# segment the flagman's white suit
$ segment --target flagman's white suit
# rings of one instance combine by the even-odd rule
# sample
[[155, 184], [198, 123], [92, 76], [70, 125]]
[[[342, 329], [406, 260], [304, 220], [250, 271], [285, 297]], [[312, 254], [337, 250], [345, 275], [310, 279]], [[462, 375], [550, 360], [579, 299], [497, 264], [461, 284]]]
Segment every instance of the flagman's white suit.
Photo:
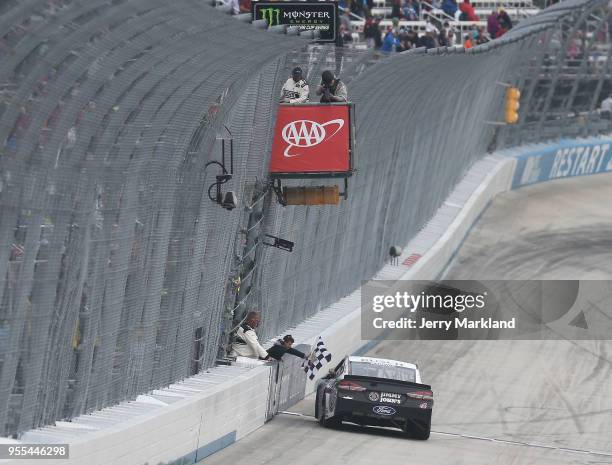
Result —
[[242, 324], [237, 330], [235, 339], [232, 345], [232, 349], [229, 356], [240, 356], [258, 359], [259, 358], [265, 359], [268, 355], [267, 351], [260, 345], [256, 332], [253, 328], [246, 324]]

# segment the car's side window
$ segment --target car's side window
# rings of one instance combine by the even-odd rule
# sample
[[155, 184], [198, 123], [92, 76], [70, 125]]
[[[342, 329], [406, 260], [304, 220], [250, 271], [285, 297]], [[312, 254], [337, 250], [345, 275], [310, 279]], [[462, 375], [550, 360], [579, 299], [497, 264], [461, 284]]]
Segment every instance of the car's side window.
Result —
[[343, 359], [336, 367], [334, 370], [335, 372], [335, 376], [338, 376], [344, 373], [345, 367], [345, 359]]

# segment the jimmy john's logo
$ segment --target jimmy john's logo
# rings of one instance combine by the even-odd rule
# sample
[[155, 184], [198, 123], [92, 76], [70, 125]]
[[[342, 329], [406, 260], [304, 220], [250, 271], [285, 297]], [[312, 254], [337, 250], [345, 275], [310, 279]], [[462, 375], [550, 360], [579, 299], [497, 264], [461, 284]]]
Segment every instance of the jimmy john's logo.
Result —
[[386, 393], [384, 392], [380, 394], [380, 401], [382, 402], [396, 404], [400, 404], [401, 402], [401, 395], [396, 393]]

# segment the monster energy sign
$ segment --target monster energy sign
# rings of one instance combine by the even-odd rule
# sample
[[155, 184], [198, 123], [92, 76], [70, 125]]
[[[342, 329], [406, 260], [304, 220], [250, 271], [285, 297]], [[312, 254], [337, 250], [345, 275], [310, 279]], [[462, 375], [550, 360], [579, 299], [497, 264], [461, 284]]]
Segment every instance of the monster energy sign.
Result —
[[291, 2], [277, 1], [273, 2], [265, 1], [252, 1], [252, 14], [254, 20], [265, 20], [269, 26], [284, 25], [297, 27], [301, 30], [318, 30], [320, 34], [319, 41], [323, 41], [328, 42], [335, 41], [337, 30], [337, 3], [333, 2]]

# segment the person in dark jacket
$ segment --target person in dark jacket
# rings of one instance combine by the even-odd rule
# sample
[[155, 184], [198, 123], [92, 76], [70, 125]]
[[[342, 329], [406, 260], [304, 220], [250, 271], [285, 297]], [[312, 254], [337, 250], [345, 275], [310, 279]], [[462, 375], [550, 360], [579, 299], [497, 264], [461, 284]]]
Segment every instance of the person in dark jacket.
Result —
[[376, 22], [372, 16], [368, 16], [364, 28], [364, 36], [367, 42], [368, 48], [377, 48], [381, 45], [376, 45], [381, 42], [381, 33], [379, 27], [378, 22]]
[[497, 17], [501, 28], [505, 29], [507, 31], [513, 28], [512, 20], [506, 11], [502, 9], [500, 9], [500, 10]]
[[295, 356], [302, 358], [307, 358], [306, 354], [296, 349], [291, 348], [294, 342], [292, 335], [287, 335], [282, 339], [277, 340], [272, 347], [267, 350], [269, 357], [273, 358], [280, 361], [285, 353], [288, 353]]
[[341, 82], [329, 69], [322, 72], [322, 80], [316, 92], [317, 95], [321, 95], [320, 103], [344, 102], [348, 102], [348, 98], [347, 89], [343, 82]]

